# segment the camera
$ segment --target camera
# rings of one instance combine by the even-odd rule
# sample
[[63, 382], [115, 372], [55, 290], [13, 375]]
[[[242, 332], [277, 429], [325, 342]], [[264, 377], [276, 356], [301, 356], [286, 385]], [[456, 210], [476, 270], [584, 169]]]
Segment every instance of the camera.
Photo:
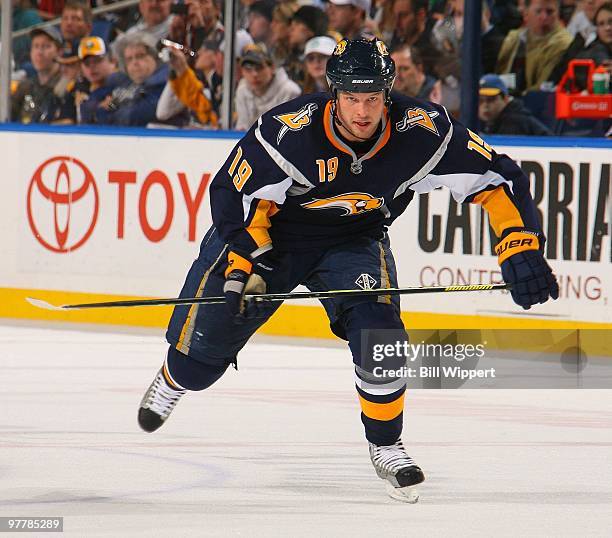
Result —
[[196, 52], [189, 48], [179, 43], [172, 41], [168, 39], [162, 38], [160, 41], [163, 46], [167, 48], [169, 47], [181, 51], [186, 55], [192, 57], [196, 57]]

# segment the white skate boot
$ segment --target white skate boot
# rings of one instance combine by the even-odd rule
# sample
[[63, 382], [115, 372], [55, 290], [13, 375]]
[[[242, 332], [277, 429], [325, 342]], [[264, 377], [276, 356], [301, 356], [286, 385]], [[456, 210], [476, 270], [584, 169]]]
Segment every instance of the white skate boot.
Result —
[[401, 440], [398, 440], [395, 444], [387, 446], [379, 446], [369, 442], [369, 448], [371, 460], [378, 475], [382, 479], [386, 481], [386, 490], [389, 496], [400, 501], [410, 503], [416, 503], [420, 497], [415, 487], [418, 484], [424, 481], [425, 477], [422, 471], [416, 464], [406, 453]]
[[146, 392], [141, 402], [138, 414], [138, 422], [141, 428], [147, 432], [153, 432], [162, 426], [180, 399], [187, 391], [185, 390], [177, 390], [169, 386], [165, 379], [161, 368]]

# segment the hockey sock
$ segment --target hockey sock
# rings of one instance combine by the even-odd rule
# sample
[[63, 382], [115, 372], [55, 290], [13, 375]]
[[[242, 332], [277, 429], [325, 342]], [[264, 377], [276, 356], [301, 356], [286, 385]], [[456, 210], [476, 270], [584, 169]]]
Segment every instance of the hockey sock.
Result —
[[378, 394], [377, 395], [371, 394], [356, 386], [361, 407], [361, 419], [365, 429], [365, 435], [368, 441], [377, 445], [390, 445], [396, 442], [401, 436], [403, 423], [403, 411], [405, 387], [386, 395]]
[[213, 366], [205, 364], [182, 353], [170, 345], [163, 370], [164, 376], [170, 386], [177, 389], [185, 389], [193, 391], [200, 391], [209, 387], [222, 377], [228, 366], [228, 364], [221, 366]]

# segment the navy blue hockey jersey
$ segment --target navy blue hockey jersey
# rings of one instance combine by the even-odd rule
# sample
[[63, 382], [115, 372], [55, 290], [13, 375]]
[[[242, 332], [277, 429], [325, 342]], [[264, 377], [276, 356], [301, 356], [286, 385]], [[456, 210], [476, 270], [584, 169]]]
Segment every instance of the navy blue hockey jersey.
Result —
[[379, 137], [367, 153], [359, 156], [338, 135], [333, 123], [332, 105], [328, 92], [302, 96], [278, 106], [263, 115], [235, 147], [211, 184], [210, 192], [213, 221], [221, 236], [235, 253], [251, 259], [272, 248], [283, 251], [322, 249], [362, 236], [381, 237], [384, 229], [405, 210], [415, 193], [426, 193], [440, 186], [449, 188], [456, 202], [473, 202], [483, 204], [497, 235], [517, 228], [541, 234], [527, 179], [518, 166], [507, 156], [498, 154], [478, 136], [451, 118], [444, 107], [397, 95], [384, 118]]

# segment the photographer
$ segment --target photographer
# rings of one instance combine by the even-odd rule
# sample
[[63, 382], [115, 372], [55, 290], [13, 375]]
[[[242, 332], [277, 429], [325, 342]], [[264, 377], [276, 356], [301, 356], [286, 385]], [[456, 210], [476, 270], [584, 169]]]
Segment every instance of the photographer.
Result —
[[224, 27], [219, 21], [219, 10], [214, 0], [186, 0], [184, 4], [177, 3], [172, 6], [172, 12], [174, 15], [170, 27], [168, 37], [171, 40], [184, 45], [194, 51], [199, 49], [204, 41], [212, 41], [219, 45], [223, 39], [224, 35]]
[[121, 40], [121, 46], [118, 51], [120, 63], [124, 65], [130, 80], [128, 84], [115, 88], [112, 93], [101, 102], [96, 111], [96, 123], [129, 126], [145, 126], [156, 119], [156, 107], [168, 76], [168, 66], [160, 62], [156, 48], [156, 43], [153, 37], [147, 34], [136, 33], [127, 35]]
[[204, 127], [217, 128], [218, 118], [213, 108], [211, 92], [206, 78], [207, 60], [206, 50], [203, 45], [196, 57], [193, 69], [189, 67], [185, 53], [177, 48], [168, 45], [167, 49], [170, 56], [170, 73], [168, 81], [163, 91], [157, 106], [157, 119], [166, 121], [187, 109], [191, 112], [191, 122], [187, 121], [184, 126], [189, 124], [193, 127]]

